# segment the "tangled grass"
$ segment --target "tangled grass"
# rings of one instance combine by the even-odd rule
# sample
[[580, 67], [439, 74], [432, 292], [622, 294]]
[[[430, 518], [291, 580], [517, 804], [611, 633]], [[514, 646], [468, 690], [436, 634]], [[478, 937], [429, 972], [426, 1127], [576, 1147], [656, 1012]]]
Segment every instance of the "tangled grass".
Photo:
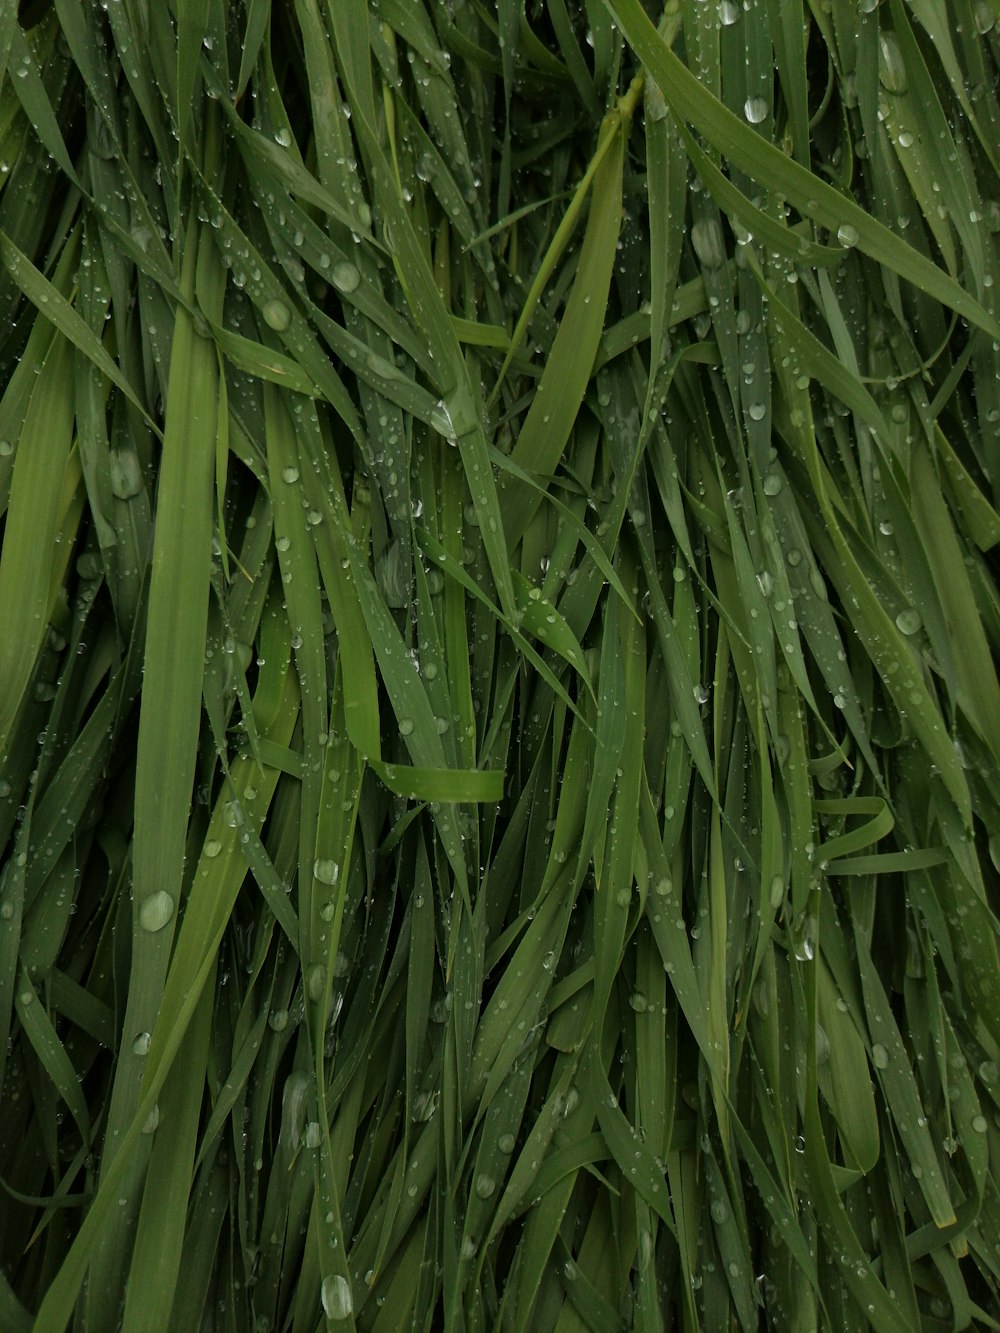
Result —
[[996, 0], [670, 0], [662, 14], [635, 0], [109, 0], [0, 5], [0, 292], [0, 522], [0, 1326], [5, 1330], [616, 1330], [1000, 1329], [1000, 971], [997, 948], [1000, 725], [998, 563], [1000, 120]]

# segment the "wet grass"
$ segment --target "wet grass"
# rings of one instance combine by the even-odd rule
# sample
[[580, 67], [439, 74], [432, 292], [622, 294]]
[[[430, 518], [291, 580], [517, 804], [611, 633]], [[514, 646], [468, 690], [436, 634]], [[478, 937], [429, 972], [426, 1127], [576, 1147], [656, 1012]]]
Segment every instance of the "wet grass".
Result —
[[437, 0], [178, 0], [0, 6], [0, 472], [0, 1326], [5, 1330], [638, 1330], [1000, 1328], [1000, 1086], [998, 573], [1000, 34], [992, 1], [678, 3]]

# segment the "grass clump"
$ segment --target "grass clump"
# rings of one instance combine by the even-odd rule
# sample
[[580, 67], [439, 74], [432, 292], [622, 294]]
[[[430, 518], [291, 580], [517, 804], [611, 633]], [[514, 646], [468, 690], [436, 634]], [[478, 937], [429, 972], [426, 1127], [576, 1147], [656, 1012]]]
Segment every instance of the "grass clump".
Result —
[[999, 35], [992, 3], [881, 5], [534, 0], [55, 3], [0, 7], [0, 291], [11, 316], [0, 339], [0, 1187], [0, 1326], [5, 1330], [603, 1329], [1000, 1328], [1000, 971], [996, 943], [1000, 605], [997, 588]]

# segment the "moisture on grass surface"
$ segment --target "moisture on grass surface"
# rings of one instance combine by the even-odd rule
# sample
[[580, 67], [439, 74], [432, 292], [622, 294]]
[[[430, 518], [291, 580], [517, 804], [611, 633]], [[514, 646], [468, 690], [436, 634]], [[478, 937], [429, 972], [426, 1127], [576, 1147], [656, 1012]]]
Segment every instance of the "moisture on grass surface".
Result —
[[1000, 1327], [1000, 877], [1000, 462], [1000, 114], [995, 0], [388, 0], [1, 0], [0, 32], [0, 1041], [0, 1328], [6, 1333], [372, 1330], [928, 1330]]

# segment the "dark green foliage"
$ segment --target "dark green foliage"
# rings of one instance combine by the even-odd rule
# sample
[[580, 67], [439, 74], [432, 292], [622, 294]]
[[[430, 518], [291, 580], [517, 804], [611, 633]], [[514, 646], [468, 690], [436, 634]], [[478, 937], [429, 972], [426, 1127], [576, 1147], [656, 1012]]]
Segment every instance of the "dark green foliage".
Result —
[[1000, 962], [996, 942], [1000, 814], [998, 512], [1000, 140], [995, 0], [670, 1], [661, 17], [636, 0], [168, 0], [17, 4], [0, 3], [0, 440], [0, 1330], [165, 1330], [807, 1330], [1000, 1328]]

